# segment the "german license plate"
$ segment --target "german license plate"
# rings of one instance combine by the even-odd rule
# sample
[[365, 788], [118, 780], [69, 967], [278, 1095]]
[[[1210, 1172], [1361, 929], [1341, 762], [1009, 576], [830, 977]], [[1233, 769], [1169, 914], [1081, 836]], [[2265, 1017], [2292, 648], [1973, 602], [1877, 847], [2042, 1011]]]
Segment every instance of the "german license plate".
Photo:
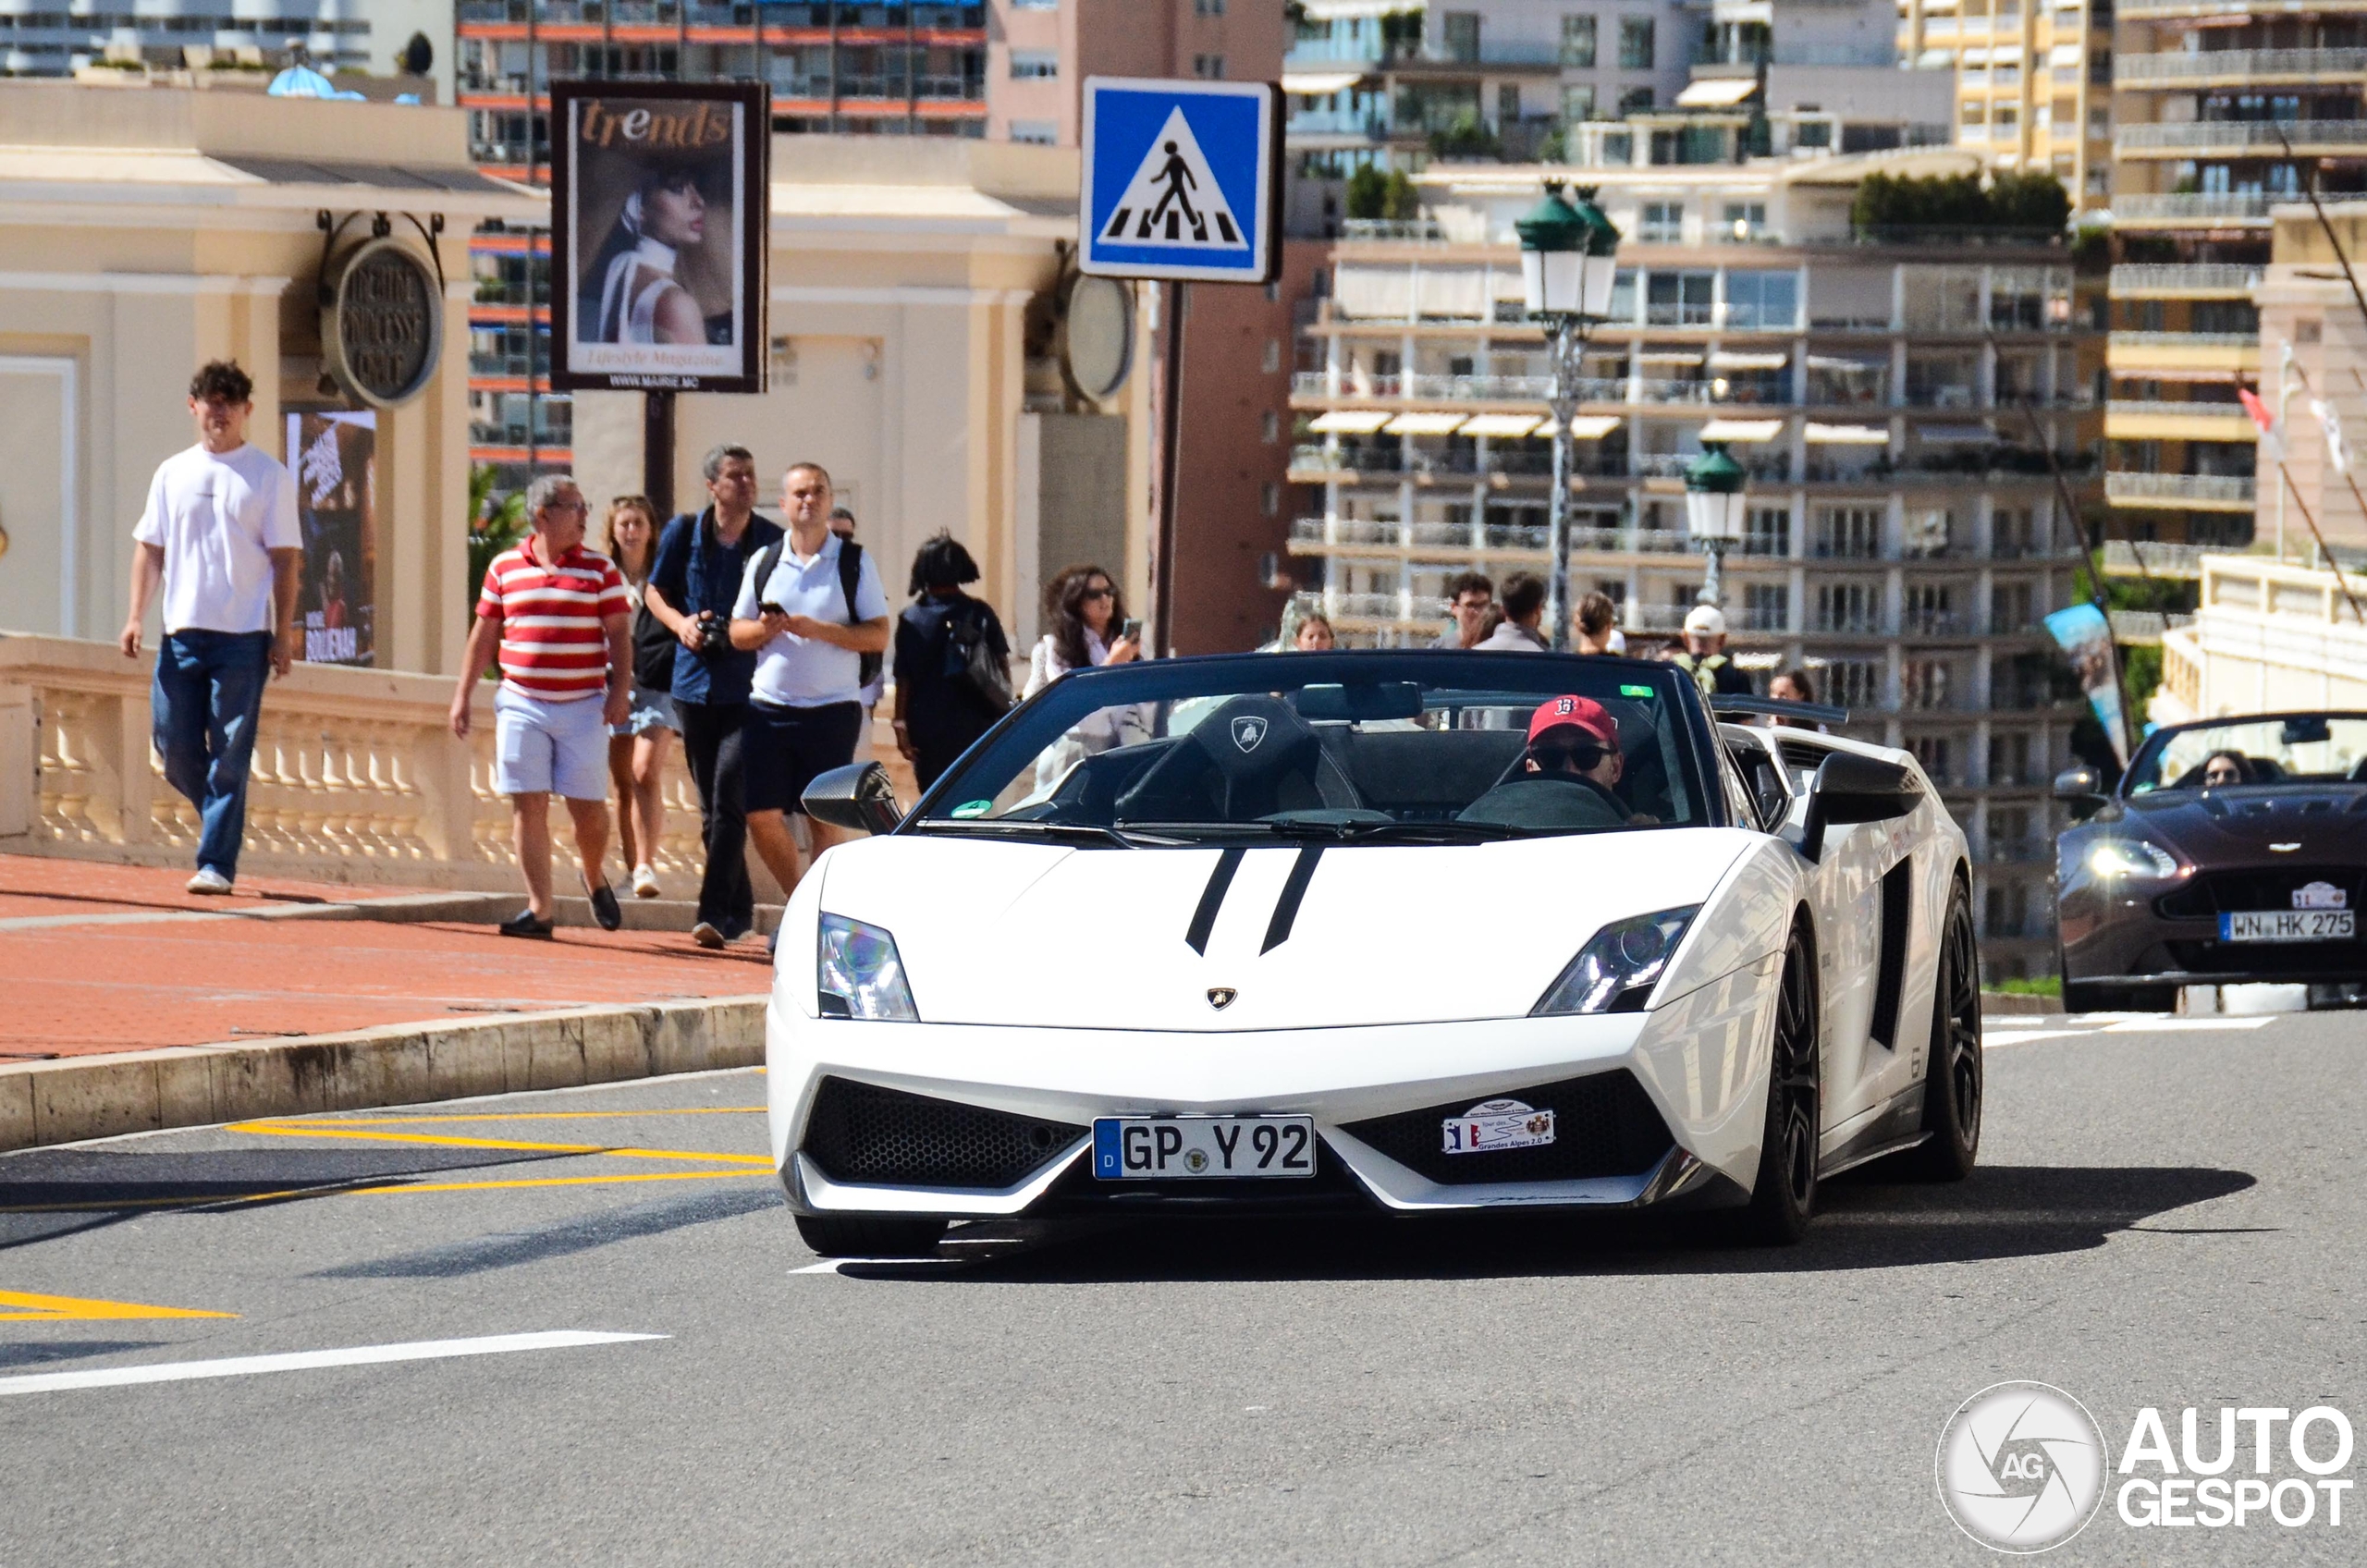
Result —
[[2355, 936], [2355, 912], [2345, 910], [2231, 912], [2220, 915], [2220, 939], [2228, 942], [2301, 942], [2352, 939]]
[[1103, 1118], [1094, 1121], [1094, 1175], [1101, 1180], [1182, 1180], [1226, 1178], [1306, 1178], [1315, 1174], [1316, 1139], [1313, 1119], [1304, 1116], [1247, 1117]]

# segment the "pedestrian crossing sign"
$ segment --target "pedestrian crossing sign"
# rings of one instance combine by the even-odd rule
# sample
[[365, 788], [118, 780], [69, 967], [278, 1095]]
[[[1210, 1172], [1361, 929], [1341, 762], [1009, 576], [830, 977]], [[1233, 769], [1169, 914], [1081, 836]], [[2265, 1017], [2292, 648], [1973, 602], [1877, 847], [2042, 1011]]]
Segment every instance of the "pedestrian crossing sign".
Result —
[[1280, 184], [1280, 90], [1270, 83], [1095, 78], [1085, 83], [1080, 268], [1088, 275], [1159, 279], [1263, 283], [1278, 276], [1281, 251], [1274, 236]]

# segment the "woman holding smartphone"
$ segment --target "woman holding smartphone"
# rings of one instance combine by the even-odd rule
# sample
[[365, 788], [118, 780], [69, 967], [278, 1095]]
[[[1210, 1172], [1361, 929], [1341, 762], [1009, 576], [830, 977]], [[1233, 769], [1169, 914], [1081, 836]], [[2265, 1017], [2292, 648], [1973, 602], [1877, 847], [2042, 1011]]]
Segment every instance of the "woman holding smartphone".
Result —
[[[1066, 568], [1049, 582], [1043, 605], [1051, 628], [1031, 651], [1028, 677], [1021, 696], [1030, 697], [1072, 669], [1125, 663], [1141, 657], [1141, 623], [1126, 616], [1122, 598], [1110, 575], [1095, 565]], [[1126, 708], [1102, 710], [1083, 722], [1038, 762], [1037, 788], [1048, 790], [1084, 756], [1150, 738], [1148, 722], [1136, 710]]]

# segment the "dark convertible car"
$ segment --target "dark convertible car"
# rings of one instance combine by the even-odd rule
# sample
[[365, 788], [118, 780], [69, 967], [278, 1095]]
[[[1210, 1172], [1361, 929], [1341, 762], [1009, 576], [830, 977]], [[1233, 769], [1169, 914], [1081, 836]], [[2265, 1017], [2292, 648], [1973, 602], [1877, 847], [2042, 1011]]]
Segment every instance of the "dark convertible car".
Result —
[[2172, 1011], [2179, 986], [2275, 982], [2336, 988], [2349, 998], [2367, 978], [2367, 949], [2357, 925], [2367, 877], [2367, 713], [2303, 712], [2218, 718], [2156, 730], [2139, 749], [2116, 789], [2105, 794], [2091, 768], [2076, 766], [2055, 779], [2056, 797], [2097, 810], [2057, 839], [2057, 898], [2065, 1004], [2069, 1011]]

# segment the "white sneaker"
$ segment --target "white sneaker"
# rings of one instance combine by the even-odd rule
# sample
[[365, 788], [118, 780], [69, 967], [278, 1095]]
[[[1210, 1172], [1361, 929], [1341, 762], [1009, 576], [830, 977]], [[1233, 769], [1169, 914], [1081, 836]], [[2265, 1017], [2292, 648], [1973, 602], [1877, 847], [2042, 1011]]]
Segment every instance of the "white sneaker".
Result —
[[233, 891], [233, 880], [211, 867], [202, 867], [186, 883], [186, 891], [191, 894], [207, 895], [227, 895]]
[[645, 899], [655, 899], [661, 896], [660, 885], [652, 868], [644, 864], [632, 869], [632, 888], [634, 897]]

